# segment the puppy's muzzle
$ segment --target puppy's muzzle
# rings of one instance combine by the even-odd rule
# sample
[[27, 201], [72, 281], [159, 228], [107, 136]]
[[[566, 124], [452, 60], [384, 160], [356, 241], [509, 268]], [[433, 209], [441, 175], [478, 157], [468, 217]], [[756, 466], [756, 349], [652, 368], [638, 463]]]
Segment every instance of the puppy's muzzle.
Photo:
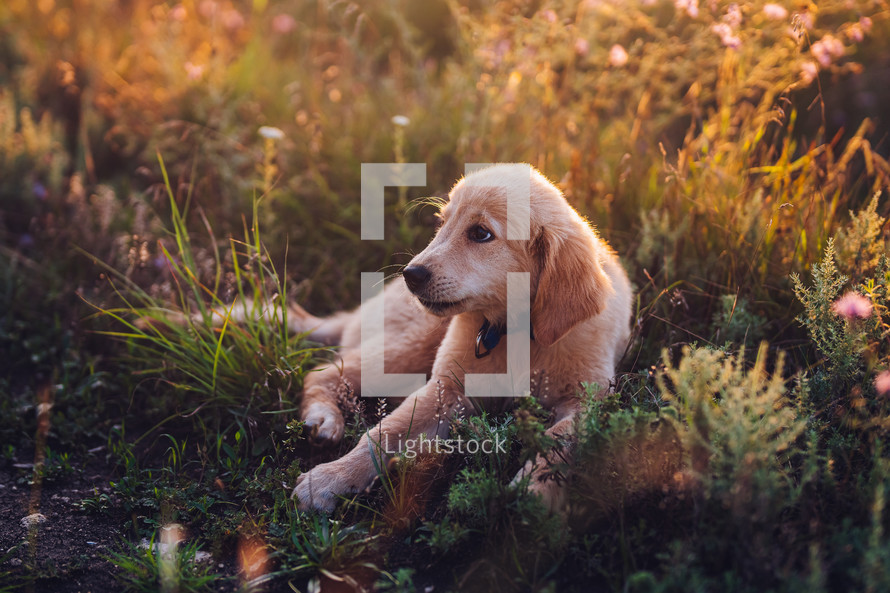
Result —
[[423, 289], [428, 285], [432, 275], [431, 271], [427, 268], [421, 265], [407, 266], [403, 271], [403, 277], [410, 291], [415, 294], [419, 291]]

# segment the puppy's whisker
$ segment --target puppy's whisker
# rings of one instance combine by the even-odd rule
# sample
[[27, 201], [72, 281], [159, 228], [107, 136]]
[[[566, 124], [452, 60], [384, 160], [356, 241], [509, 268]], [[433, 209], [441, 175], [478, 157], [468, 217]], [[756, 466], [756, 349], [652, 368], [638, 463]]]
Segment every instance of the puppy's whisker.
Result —
[[448, 200], [447, 198], [439, 196], [427, 196], [415, 198], [407, 203], [405, 211], [410, 212], [416, 209], [421, 208], [424, 206], [431, 206], [439, 210], [447, 204]]

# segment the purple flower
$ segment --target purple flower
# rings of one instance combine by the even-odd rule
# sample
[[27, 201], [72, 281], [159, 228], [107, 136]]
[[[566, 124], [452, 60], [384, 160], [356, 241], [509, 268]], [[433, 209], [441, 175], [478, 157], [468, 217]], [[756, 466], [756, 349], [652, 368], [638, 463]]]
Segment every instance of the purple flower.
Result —
[[35, 182], [32, 187], [34, 195], [37, 199], [41, 200], [45, 200], [48, 196], [48, 191], [44, 185], [39, 182]]
[[847, 319], [852, 319], [856, 318], [865, 319], [871, 316], [873, 308], [871, 301], [867, 298], [855, 292], [851, 291], [845, 294], [832, 304], [831, 310], [838, 315]]
[[26, 249], [33, 246], [35, 242], [34, 238], [31, 234], [25, 233], [19, 238], [18, 245], [19, 249]]

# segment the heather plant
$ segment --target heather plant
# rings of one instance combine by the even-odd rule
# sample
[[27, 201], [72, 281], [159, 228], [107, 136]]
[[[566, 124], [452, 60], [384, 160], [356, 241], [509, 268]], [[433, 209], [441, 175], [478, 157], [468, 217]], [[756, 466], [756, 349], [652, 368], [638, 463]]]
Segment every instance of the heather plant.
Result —
[[[883, 367], [888, 357], [886, 342], [888, 327], [886, 322], [887, 306], [888, 263], [883, 235], [884, 218], [877, 214], [878, 194], [857, 214], [851, 213], [851, 221], [837, 232], [836, 240], [829, 238], [822, 261], [813, 267], [813, 288], [806, 287], [797, 275], [792, 275], [793, 289], [805, 309], [798, 319], [806, 328], [818, 349], [828, 358], [828, 371], [842, 378], [850, 378], [862, 370], [871, 371], [877, 366]], [[835, 246], [840, 244], [840, 254]], [[847, 293], [840, 295], [846, 287]]]
[[747, 369], [743, 358], [736, 360], [721, 353], [706, 349], [686, 350], [675, 366], [667, 359], [661, 387], [684, 423], [680, 436], [688, 458], [688, 477], [702, 486], [706, 499], [729, 511], [739, 527], [771, 524], [781, 514], [783, 505], [793, 505], [800, 486], [788, 463], [800, 450], [800, 439], [806, 427], [806, 420], [799, 414], [795, 404], [787, 395], [783, 371], [784, 357], [780, 354], [774, 362], [775, 370], [771, 375], [767, 371], [768, 349], [762, 345], [753, 366]]
[[615, 589], [652, 579], [672, 590], [668, 583], [688, 583], [694, 572], [699, 580], [722, 571], [740, 571], [763, 583], [776, 582], [782, 562], [797, 561], [792, 552], [777, 559], [773, 544], [780, 528], [796, 531], [800, 526], [787, 518], [798, 509], [824, 466], [808, 432], [808, 418], [799, 403], [800, 394], [789, 392], [783, 373], [783, 356], [772, 359], [764, 344], [751, 365], [744, 358], [708, 348], [687, 348], [675, 358], [665, 355], [664, 368], [657, 375], [658, 403], [639, 405], [620, 393], [601, 400], [588, 396], [578, 422], [572, 492], [574, 524], [602, 535], [585, 543], [590, 571], [597, 568], [613, 580]]
[[804, 306], [805, 311], [800, 321], [806, 326], [816, 345], [828, 358], [830, 371], [846, 377], [855, 372], [859, 364], [859, 355], [864, 345], [858, 332], [851, 326], [855, 321], [849, 324], [832, 310], [832, 306], [849, 278], [840, 274], [835, 264], [835, 251], [833, 241], [829, 239], [823, 260], [813, 268], [813, 289], [807, 289], [797, 275], [792, 276], [795, 293]]
[[860, 279], [867, 278], [875, 269], [878, 265], [882, 256], [886, 254], [885, 234], [884, 227], [887, 219], [877, 213], [880, 193], [876, 193], [866, 207], [858, 212], [850, 212], [850, 221], [837, 231], [835, 238], [835, 248], [839, 270], [844, 275], [853, 279]]

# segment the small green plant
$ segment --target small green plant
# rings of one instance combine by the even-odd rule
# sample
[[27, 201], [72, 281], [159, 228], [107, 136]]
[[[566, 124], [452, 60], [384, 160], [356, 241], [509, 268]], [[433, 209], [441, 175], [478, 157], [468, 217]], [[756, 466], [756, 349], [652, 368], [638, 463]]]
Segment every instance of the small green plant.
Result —
[[31, 484], [38, 481], [57, 481], [73, 474], [75, 470], [70, 461], [70, 455], [66, 452], [56, 452], [47, 446], [45, 456], [42, 463], [34, 469], [34, 473], [30, 479]]
[[283, 570], [293, 574], [306, 573], [313, 576], [354, 585], [356, 576], [371, 571], [376, 574], [381, 571], [373, 561], [375, 544], [379, 536], [369, 533], [367, 527], [361, 524], [344, 525], [343, 521], [317, 514], [304, 514], [292, 508], [289, 514], [289, 522], [284, 528], [281, 538], [285, 544], [280, 550], [280, 559]]
[[[675, 473], [683, 467], [682, 451], [676, 425], [672, 421], [671, 409], [648, 410], [641, 406], [622, 405], [621, 394], [613, 394], [601, 399], [595, 396], [596, 391], [588, 391], [584, 397], [584, 408], [576, 423], [577, 444], [574, 455], [572, 493], [576, 515], [589, 522], [621, 511], [622, 507], [635, 499], [642, 499], [665, 484], [669, 484]], [[611, 476], [607, 481], [601, 478], [605, 475]]]
[[440, 520], [435, 522], [426, 522], [422, 528], [422, 532], [418, 540], [426, 543], [436, 554], [445, 555], [460, 548], [460, 546], [468, 541], [473, 532], [461, 524], [450, 516], [446, 516]]
[[417, 590], [417, 588], [413, 581], [413, 577], [417, 571], [412, 568], [404, 567], [397, 570], [392, 574], [388, 573], [383, 573], [383, 577], [377, 581], [375, 590], [384, 593], [410, 593]]
[[187, 543], [180, 546], [178, 542], [166, 543], [157, 542], [154, 535], [145, 545], [126, 543], [121, 545], [120, 550], [110, 553], [107, 558], [116, 568], [115, 578], [125, 590], [149, 593], [160, 591], [165, 593], [182, 592], [194, 593], [217, 590], [218, 584], [229, 579], [212, 571], [211, 564], [197, 559], [199, 548], [197, 542]]
[[718, 301], [718, 307], [713, 316], [712, 323], [718, 333], [715, 342], [720, 343], [736, 344], [742, 346], [749, 344], [759, 344], [765, 336], [765, 327], [768, 321], [759, 314], [751, 312], [747, 300], [737, 295], [721, 295]]
[[[0, 568], [0, 593], [10, 593], [22, 589], [31, 581], [33, 577], [13, 577], [12, 572], [4, 568]], [[0, 557], [0, 566], [6, 566], [8, 560], [14, 558], [19, 551], [26, 543], [22, 542], [5, 551]]]

